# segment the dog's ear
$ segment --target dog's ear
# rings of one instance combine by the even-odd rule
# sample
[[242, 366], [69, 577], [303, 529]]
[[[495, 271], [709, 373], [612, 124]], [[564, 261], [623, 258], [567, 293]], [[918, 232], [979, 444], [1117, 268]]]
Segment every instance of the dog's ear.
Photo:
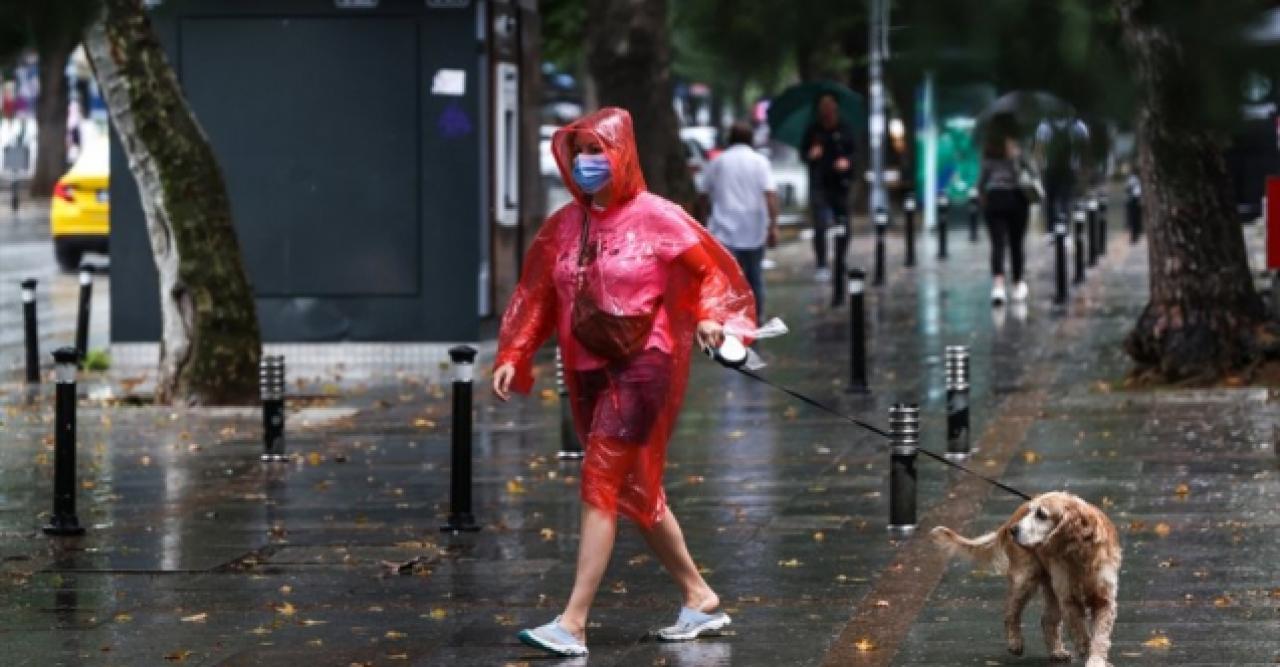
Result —
[[1047, 541], [1056, 538], [1062, 539], [1068, 543], [1082, 544], [1101, 540], [1101, 534], [1099, 522], [1092, 509], [1076, 498], [1072, 498], [1067, 502], [1063, 504], [1061, 517], [1058, 524], [1051, 533]]

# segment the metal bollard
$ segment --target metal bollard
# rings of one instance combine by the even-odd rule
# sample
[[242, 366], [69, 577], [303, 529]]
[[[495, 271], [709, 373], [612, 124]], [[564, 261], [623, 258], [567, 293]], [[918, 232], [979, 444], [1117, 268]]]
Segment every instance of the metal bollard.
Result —
[[1128, 194], [1126, 205], [1126, 216], [1130, 234], [1130, 244], [1136, 244], [1142, 233], [1142, 227], [1141, 184], [1135, 179], [1131, 179], [1127, 188]]
[[558, 460], [581, 460], [584, 456], [584, 452], [573, 425], [572, 412], [565, 377], [562, 354], [558, 345], [556, 351], [556, 372], [557, 386], [560, 405], [560, 449], [558, 453]]
[[23, 305], [24, 331], [26, 358], [26, 382], [32, 384], [39, 383], [40, 379], [39, 366], [39, 354], [38, 325], [36, 307], [36, 288], [38, 281], [32, 277], [21, 281], [21, 297]]
[[969, 349], [965, 346], [958, 345], [945, 347], [945, 371], [947, 418], [947, 446], [946, 457], [953, 460], [965, 460], [972, 454], [970, 438], [969, 383]]
[[1099, 243], [1099, 249], [1098, 256], [1105, 257], [1107, 250], [1107, 219], [1105, 213], [1105, 207], [1101, 206], [1097, 198], [1095, 197], [1090, 199], [1089, 205], [1095, 213], [1097, 220]]
[[916, 201], [913, 195], [908, 195], [903, 202], [904, 220], [905, 250], [905, 258], [904, 265], [908, 267], [913, 267], [916, 261], [915, 254], [915, 221]]
[[1067, 226], [1065, 220], [1060, 217], [1055, 221], [1054, 228], [1056, 288], [1055, 292], [1054, 303], [1060, 305], [1065, 304], [1067, 300], [1067, 285], [1066, 250], [1065, 246], [1067, 233]]
[[938, 250], [937, 259], [942, 260], [947, 259], [947, 220], [950, 210], [950, 200], [946, 195], [942, 195], [938, 201], [938, 217], [937, 222]]
[[76, 511], [76, 403], [76, 366], [78, 359], [77, 351], [71, 347], [63, 347], [53, 351], [56, 373], [54, 479], [53, 512], [48, 524], [43, 527], [44, 534], [63, 536], [81, 535], [85, 532], [79, 523]]
[[1083, 212], [1077, 211], [1073, 215], [1074, 221], [1074, 283], [1079, 284], [1084, 282], [1086, 278], [1086, 256], [1085, 245], [1086, 225], [1086, 218]]
[[847, 247], [846, 239], [848, 232], [845, 225], [837, 225], [834, 230], [835, 241], [834, 246], [835, 254], [833, 264], [834, 270], [832, 274], [832, 294], [831, 307], [838, 307], [844, 305], [844, 292], [839, 281], [839, 277], [845, 274]]
[[968, 205], [969, 223], [969, 239], [972, 244], [978, 242], [979, 215], [979, 203], [978, 192], [976, 188], [971, 188], [968, 193], [969, 197]]
[[1087, 216], [1088, 238], [1088, 251], [1087, 258], [1089, 267], [1094, 267], [1100, 254], [1100, 240], [1099, 227], [1095, 207], [1089, 207]]
[[889, 519], [888, 528], [894, 537], [904, 537], [913, 533], [917, 523], [916, 494], [917, 481], [916, 460], [920, 429], [918, 405], [897, 403], [890, 408], [889, 428], [891, 440]]
[[288, 460], [285, 454], [285, 394], [286, 386], [284, 357], [279, 355], [266, 355], [260, 360], [260, 389], [263, 411], [263, 452], [259, 459], [264, 462], [283, 462]]
[[82, 369], [88, 352], [88, 337], [93, 281], [93, 266], [85, 264], [80, 267], [79, 280], [80, 287], [76, 334], [76, 348], [79, 355], [78, 365]]
[[867, 379], [864, 308], [865, 272], [859, 268], [853, 268], [848, 271], [847, 287], [850, 299], [850, 380], [846, 389], [847, 393], [865, 394], [870, 392]]
[[447, 523], [441, 526], [441, 532], [474, 532], [480, 530], [472, 511], [472, 390], [476, 349], [466, 344], [450, 348], [449, 353], [454, 365], [455, 375], [453, 386], [450, 509]]
[[873, 276], [873, 285], [879, 286], [885, 283], [885, 247], [889, 216], [887, 211], [883, 208], [877, 208], [873, 214], [875, 235], [875, 250]]
[[1107, 247], [1108, 225], [1108, 205], [1107, 201], [1110, 195], [1104, 191], [1101, 196], [1095, 197], [1098, 209], [1098, 214], [1102, 237], [1101, 248], [1102, 253], [1105, 257]]

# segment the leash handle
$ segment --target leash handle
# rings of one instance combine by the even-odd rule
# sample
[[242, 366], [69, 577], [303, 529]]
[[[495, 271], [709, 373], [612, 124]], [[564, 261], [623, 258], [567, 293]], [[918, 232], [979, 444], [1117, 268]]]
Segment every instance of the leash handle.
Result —
[[[877, 427], [866, 422], [844, 414], [826, 405], [788, 388], [775, 383], [745, 368], [726, 366], [732, 368], [742, 374], [785, 393], [805, 403], [863, 428], [871, 432], [891, 440], [891, 434]], [[933, 459], [984, 481], [1000, 489], [1025, 500], [1029, 500], [1033, 498], [1025, 493], [946, 458], [931, 451], [917, 446], [917, 451]]]

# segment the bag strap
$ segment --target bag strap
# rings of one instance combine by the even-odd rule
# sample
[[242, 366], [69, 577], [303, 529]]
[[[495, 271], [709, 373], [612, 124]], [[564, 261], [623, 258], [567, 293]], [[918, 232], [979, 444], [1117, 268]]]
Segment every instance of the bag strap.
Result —
[[577, 266], [580, 270], [584, 266], [585, 260], [585, 253], [588, 241], [589, 221], [589, 217], [585, 207], [582, 210], [582, 220], [579, 251]]

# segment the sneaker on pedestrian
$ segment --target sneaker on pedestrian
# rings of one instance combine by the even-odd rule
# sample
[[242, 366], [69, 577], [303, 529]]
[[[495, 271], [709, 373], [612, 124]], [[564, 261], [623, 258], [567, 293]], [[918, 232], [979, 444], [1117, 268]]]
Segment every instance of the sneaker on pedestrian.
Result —
[[1017, 302], [1024, 302], [1027, 300], [1029, 293], [1029, 289], [1025, 281], [1018, 281], [1014, 288], [1012, 296], [1013, 300]]
[[657, 637], [663, 641], [687, 641], [695, 639], [704, 633], [716, 632], [731, 624], [730, 616], [722, 612], [706, 613], [686, 607], [682, 607], [675, 624], [661, 629], [656, 632]]
[[519, 640], [529, 646], [544, 650], [555, 655], [568, 657], [588, 655], [588, 648], [570, 632], [558, 623], [562, 619], [558, 615], [553, 621], [537, 628], [522, 630], [518, 635]]
[[828, 282], [831, 278], [831, 273], [829, 269], [825, 267], [818, 267], [815, 272], [814, 279], [817, 282]]
[[992, 288], [991, 295], [991, 301], [994, 306], [1002, 306], [1007, 300], [1006, 290], [1002, 284], [997, 284]]

